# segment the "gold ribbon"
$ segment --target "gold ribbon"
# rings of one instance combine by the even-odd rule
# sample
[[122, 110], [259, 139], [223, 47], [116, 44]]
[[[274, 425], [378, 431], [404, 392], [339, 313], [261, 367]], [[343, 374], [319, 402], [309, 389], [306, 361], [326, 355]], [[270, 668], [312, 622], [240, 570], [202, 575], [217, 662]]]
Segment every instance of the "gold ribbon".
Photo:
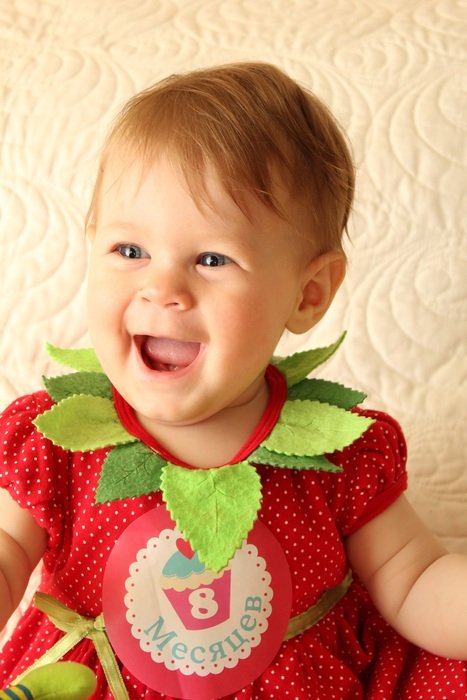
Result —
[[113, 651], [105, 631], [104, 617], [102, 613], [95, 618], [87, 618], [80, 615], [46, 593], [35, 593], [34, 605], [40, 610], [45, 613], [57, 628], [65, 632], [64, 636], [18, 678], [14, 682], [19, 683], [24, 675], [34, 669], [50, 663], [54, 663], [60, 659], [83, 639], [88, 638], [92, 640], [112, 694], [116, 700], [130, 700]]
[[[59, 601], [46, 593], [35, 593], [34, 604], [40, 611], [46, 614], [56, 627], [66, 633], [63, 637], [19, 677], [14, 681], [17, 685], [25, 675], [34, 669], [59, 660], [83, 639], [88, 638], [92, 640], [109, 686], [115, 700], [129, 700], [129, 696], [119, 669], [116, 658], [107, 636], [105, 629], [104, 617], [102, 613], [95, 618], [87, 618], [80, 615]], [[352, 582], [352, 575], [350, 571], [340, 583], [324, 592], [318, 602], [302, 613], [290, 619], [284, 637], [285, 641], [302, 633], [313, 626], [320, 620], [344, 597]]]
[[312, 606], [302, 613], [290, 619], [287, 628], [284, 641], [288, 640], [302, 633], [313, 626], [327, 614], [346, 594], [352, 582], [352, 574], [350, 569], [343, 580], [335, 586], [326, 590], [317, 602]]

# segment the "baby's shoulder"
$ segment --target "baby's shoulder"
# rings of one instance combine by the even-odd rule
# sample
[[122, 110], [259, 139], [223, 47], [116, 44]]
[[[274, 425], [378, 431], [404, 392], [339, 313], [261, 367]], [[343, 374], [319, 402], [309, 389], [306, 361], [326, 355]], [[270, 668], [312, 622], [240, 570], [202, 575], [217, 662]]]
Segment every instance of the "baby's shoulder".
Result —
[[5, 408], [0, 412], [0, 420], [5, 421], [9, 420], [14, 417], [18, 421], [29, 421], [34, 419], [38, 415], [47, 410], [53, 405], [53, 401], [45, 390], [41, 390], [36, 392], [19, 397], [13, 401]]
[[404, 434], [398, 422], [385, 412], [359, 407], [355, 411], [373, 421], [362, 436], [341, 451], [329, 456], [330, 461], [342, 469], [333, 483], [327, 478], [324, 485], [343, 532], [348, 535], [390, 505], [407, 488], [407, 474], [406, 470], [407, 450]]
[[52, 400], [45, 390], [18, 397], [0, 413], [0, 433], [2, 437], [2, 445], [1, 458], [3, 465], [3, 475], [7, 472], [6, 465], [15, 465], [29, 461], [38, 454], [46, 455], [54, 450], [54, 446], [45, 441], [43, 437], [39, 434], [34, 424], [34, 420], [41, 414], [50, 409], [53, 404]]
[[396, 419], [387, 413], [379, 410], [358, 406], [352, 410], [359, 415], [370, 419], [372, 422], [360, 438], [356, 440], [342, 451], [341, 455], [346, 457], [349, 460], [372, 452], [385, 453], [394, 453], [405, 459], [407, 450], [405, 438], [402, 428]]
[[49, 536], [49, 550], [59, 548], [62, 542], [62, 524], [66, 507], [66, 501], [69, 490], [69, 457], [67, 453], [41, 435], [34, 425], [34, 419], [52, 407], [53, 401], [45, 391], [39, 391], [32, 394], [20, 397], [7, 406], [0, 416], [0, 432], [2, 436], [2, 446], [0, 450], [0, 488], [4, 488], [21, 507], [32, 513], [39, 525], [47, 531]]

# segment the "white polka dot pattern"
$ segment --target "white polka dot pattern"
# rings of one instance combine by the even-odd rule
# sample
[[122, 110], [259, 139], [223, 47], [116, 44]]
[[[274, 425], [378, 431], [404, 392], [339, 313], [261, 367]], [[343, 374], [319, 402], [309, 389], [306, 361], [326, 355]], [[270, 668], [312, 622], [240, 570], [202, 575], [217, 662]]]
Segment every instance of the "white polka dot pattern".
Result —
[[[88, 617], [101, 613], [101, 591], [103, 570], [116, 539], [135, 518], [160, 503], [160, 493], [95, 506], [94, 495], [106, 450], [72, 454], [52, 445], [34, 430], [30, 419], [50, 406], [50, 398], [43, 392], [17, 400], [4, 414], [0, 424], [4, 438], [0, 486], [7, 487], [21, 505], [29, 509], [50, 536], [40, 588]], [[396, 422], [383, 414], [364, 412], [378, 419], [362, 438], [334, 458], [345, 470], [336, 474], [258, 467], [263, 482], [262, 520], [275, 534], [288, 558], [293, 584], [293, 616], [305, 610], [328, 588], [342, 579], [348, 567], [341, 538], [384, 509], [406, 486], [405, 443]], [[293, 700], [393, 699], [401, 700], [459, 698], [467, 678], [465, 663], [440, 659], [412, 647], [384, 622], [359, 584], [355, 581], [347, 595], [323, 620], [303, 634], [283, 644], [272, 665], [254, 683], [230, 697], [236, 700], [288, 699]], [[5, 683], [43, 654], [62, 634], [37, 610], [29, 607], [0, 657], [0, 683]], [[97, 671], [100, 686], [93, 699], [112, 699], [90, 641], [84, 639], [66, 658], [84, 662]], [[168, 697], [144, 687], [123, 668], [123, 675], [132, 700]]]

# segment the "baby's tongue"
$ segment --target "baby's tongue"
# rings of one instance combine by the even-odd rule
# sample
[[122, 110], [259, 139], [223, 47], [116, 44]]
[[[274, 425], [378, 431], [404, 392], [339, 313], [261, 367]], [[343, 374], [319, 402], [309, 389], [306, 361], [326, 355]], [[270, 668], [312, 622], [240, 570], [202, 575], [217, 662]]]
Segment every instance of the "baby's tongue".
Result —
[[151, 337], [147, 337], [143, 346], [143, 354], [146, 360], [151, 367], [160, 371], [169, 371], [187, 366], [195, 360], [199, 352], [200, 347], [199, 343], [188, 342], [184, 342], [166, 338]]

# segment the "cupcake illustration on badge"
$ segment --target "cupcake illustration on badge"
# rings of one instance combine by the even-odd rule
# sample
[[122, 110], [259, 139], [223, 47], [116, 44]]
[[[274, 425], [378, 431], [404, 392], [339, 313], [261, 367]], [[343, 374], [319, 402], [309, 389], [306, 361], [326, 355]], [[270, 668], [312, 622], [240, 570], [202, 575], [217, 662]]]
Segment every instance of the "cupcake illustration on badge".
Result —
[[209, 570], [177, 529], [165, 507], [161, 506], [142, 516], [130, 525], [117, 542], [109, 558], [104, 577], [103, 606], [107, 632], [116, 654], [132, 674], [150, 688], [184, 700], [212, 700], [229, 694], [251, 683], [270, 664], [283, 640], [290, 614], [291, 602], [291, 582], [286, 558], [277, 540], [261, 522], [257, 521], [247, 538], [224, 569], [218, 572]]
[[220, 573], [215, 573], [206, 569], [199, 559], [198, 555], [184, 539], [178, 538], [175, 542], [177, 549], [169, 558], [162, 570], [161, 587], [182, 622], [187, 630], [198, 630], [214, 626], [226, 621], [230, 615], [231, 571], [229, 566]]

